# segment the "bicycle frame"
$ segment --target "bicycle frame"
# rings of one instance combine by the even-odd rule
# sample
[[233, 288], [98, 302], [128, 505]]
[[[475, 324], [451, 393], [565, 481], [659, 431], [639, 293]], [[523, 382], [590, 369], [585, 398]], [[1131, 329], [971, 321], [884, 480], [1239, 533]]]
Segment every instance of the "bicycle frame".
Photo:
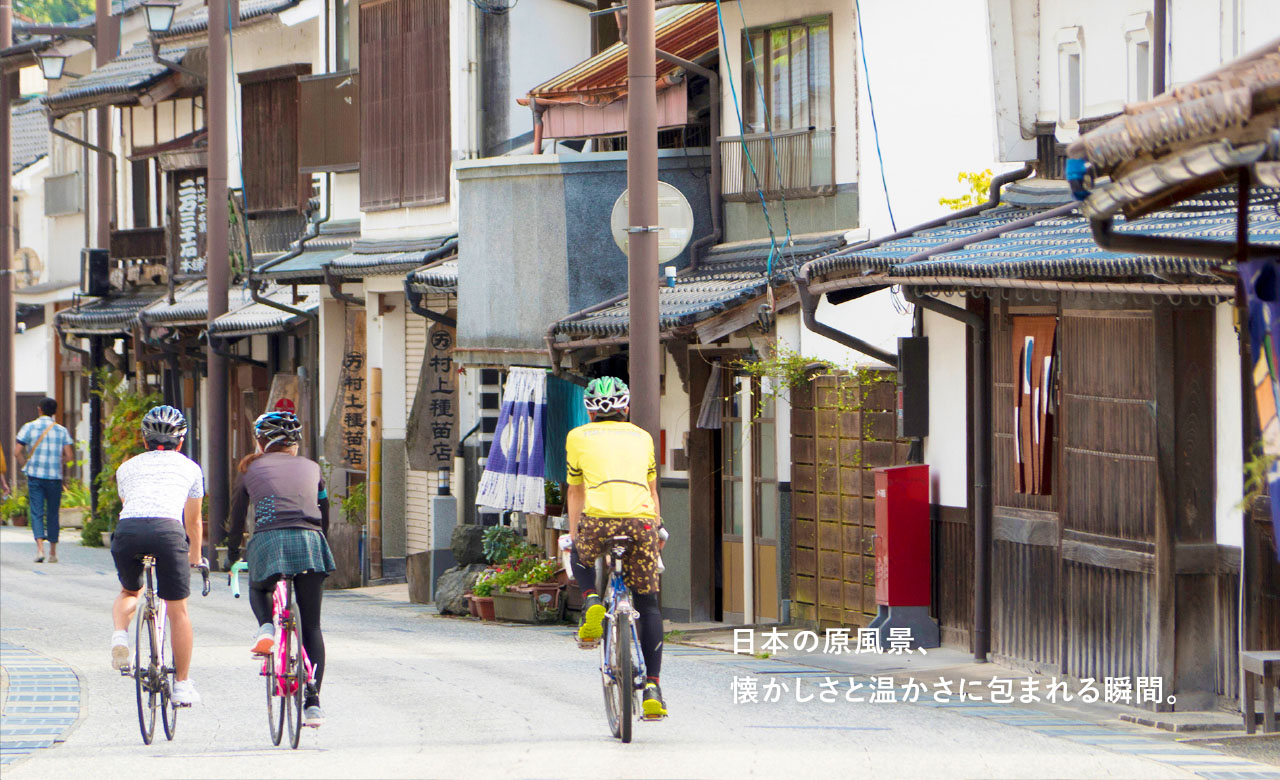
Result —
[[[616, 614], [625, 612], [631, 615], [630, 627], [634, 678], [631, 686], [633, 690], [642, 690], [646, 674], [637, 627], [640, 613], [633, 607], [631, 595], [622, 573], [622, 560], [625, 549], [619, 546], [612, 549], [609, 561], [612, 565], [604, 597], [604, 603], [606, 607], [606, 618], [611, 625]], [[610, 636], [611, 632], [605, 631], [601, 644], [601, 672], [617, 683], [608, 660], [611, 656]]]
[[[284, 634], [285, 626], [290, 619], [298, 619], [288, 609], [288, 578], [282, 578], [276, 584], [273, 594], [273, 624], [275, 631], [275, 648], [270, 655], [264, 658], [261, 675], [266, 676], [274, 674], [275, 684], [275, 692], [277, 696], [286, 696], [294, 692], [290, 689], [287, 671], [287, 659], [284, 652]], [[314, 684], [314, 668], [306, 652], [305, 647], [298, 648], [308, 684]]]

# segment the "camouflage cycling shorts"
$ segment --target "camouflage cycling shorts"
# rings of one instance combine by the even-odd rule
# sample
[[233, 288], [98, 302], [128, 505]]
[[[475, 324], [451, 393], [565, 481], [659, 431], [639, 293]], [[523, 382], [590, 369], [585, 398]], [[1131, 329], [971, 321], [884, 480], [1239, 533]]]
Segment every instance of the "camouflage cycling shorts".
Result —
[[629, 536], [635, 541], [623, 563], [624, 580], [631, 591], [638, 594], [658, 593], [659, 589], [658, 554], [658, 535], [655, 520], [635, 518], [600, 518], [583, 516], [578, 526], [578, 532], [575, 544], [581, 563], [589, 567], [603, 554], [611, 537], [622, 535]]

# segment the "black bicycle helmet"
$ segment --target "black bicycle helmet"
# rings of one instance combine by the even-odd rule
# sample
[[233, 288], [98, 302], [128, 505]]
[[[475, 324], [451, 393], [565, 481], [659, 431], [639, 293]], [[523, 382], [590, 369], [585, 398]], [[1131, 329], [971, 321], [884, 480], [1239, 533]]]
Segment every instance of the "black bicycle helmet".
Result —
[[278, 444], [290, 445], [300, 443], [302, 436], [302, 426], [296, 415], [290, 412], [282, 411], [274, 411], [262, 415], [254, 422], [254, 431], [257, 438], [264, 441], [263, 450]]
[[149, 410], [144, 416], [141, 423], [141, 428], [144, 439], [151, 446], [177, 447], [179, 441], [186, 435], [188, 428], [187, 422], [181, 411], [171, 406], [165, 405], [159, 405]]

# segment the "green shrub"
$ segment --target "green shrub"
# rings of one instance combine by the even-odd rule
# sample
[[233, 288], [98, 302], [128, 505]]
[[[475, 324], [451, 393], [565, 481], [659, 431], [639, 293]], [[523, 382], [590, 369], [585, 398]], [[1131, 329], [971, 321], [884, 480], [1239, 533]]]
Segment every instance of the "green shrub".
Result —
[[367, 505], [367, 492], [366, 483], [361, 482], [349, 486], [347, 495], [341, 499], [341, 508], [344, 519], [349, 523], [357, 525], [365, 524]]
[[102, 399], [106, 416], [102, 431], [103, 461], [101, 470], [94, 481], [97, 492], [97, 509], [85, 522], [81, 532], [82, 543], [87, 546], [102, 546], [101, 533], [114, 529], [122, 505], [118, 494], [115, 473], [119, 466], [131, 457], [146, 450], [141, 433], [141, 420], [148, 410], [162, 401], [158, 394], [137, 394], [120, 374], [103, 369], [95, 376], [97, 388], [93, 392]]
[[487, 529], [483, 535], [483, 551], [486, 557], [491, 563], [498, 564], [506, 562], [519, 543], [518, 537], [514, 529], [508, 526], [495, 526]]
[[0, 521], [5, 520], [27, 517], [29, 508], [25, 486], [11, 492], [0, 501]]

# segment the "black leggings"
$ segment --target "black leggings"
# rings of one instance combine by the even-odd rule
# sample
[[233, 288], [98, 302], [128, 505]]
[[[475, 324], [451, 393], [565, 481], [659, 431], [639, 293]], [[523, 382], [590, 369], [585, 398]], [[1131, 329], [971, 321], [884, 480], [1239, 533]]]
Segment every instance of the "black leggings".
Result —
[[[323, 587], [326, 573], [308, 572], [294, 576], [294, 597], [300, 613], [302, 641], [308, 656], [314, 667], [315, 688], [318, 695], [322, 680], [325, 664], [325, 649], [321, 626], [321, 611]], [[250, 605], [259, 625], [273, 623], [273, 593], [280, 576], [276, 575], [261, 582], [251, 582], [249, 597]]]
[[[643, 594], [633, 593], [632, 597], [635, 606], [640, 615], [637, 631], [646, 668], [646, 676], [656, 681], [660, 677], [664, 631], [663, 620], [659, 606], [658, 593]], [[575, 579], [584, 595], [596, 592], [596, 571], [581, 561], [575, 545], [571, 553], [571, 565]]]

